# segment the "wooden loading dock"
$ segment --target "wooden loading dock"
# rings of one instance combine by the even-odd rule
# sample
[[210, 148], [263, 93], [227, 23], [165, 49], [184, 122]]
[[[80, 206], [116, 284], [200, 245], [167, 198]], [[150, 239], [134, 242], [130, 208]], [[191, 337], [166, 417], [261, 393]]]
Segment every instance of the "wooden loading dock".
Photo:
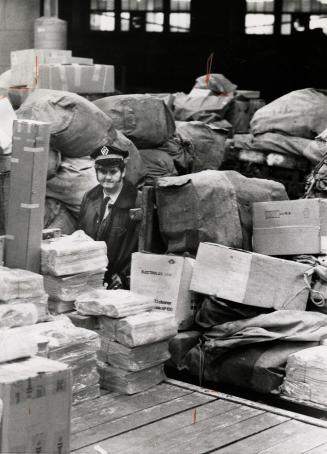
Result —
[[130, 396], [108, 393], [91, 402], [86, 402], [73, 407], [71, 453], [82, 454], [110, 454], [114, 453], [171, 454], [189, 453], [250, 454], [327, 454], [327, 421], [306, 416], [210, 390], [174, 380], [167, 381], [142, 393]]

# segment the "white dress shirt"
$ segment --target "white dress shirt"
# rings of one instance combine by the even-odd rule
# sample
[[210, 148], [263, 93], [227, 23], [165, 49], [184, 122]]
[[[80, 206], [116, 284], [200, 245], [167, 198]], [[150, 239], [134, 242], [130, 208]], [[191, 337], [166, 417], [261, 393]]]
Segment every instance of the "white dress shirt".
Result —
[[110, 196], [103, 191], [103, 197], [109, 197], [109, 198], [104, 214], [102, 221], [104, 219], [108, 216], [109, 212], [109, 206], [113, 205], [116, 201], [122, 189], [122, 187], [115, 193], [110, 195]]

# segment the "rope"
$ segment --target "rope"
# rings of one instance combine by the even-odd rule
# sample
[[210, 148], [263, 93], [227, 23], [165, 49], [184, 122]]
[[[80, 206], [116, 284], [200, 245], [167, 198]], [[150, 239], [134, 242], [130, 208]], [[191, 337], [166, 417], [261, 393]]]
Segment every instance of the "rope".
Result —
[[214, 53], [211, 53], [207, 60], [206, 72], [205, 81], [207, 88], [209, 88], [209, 84], [211, 73], [212, 66], [214, 55]]
[[199, 386], [202, 386], [204, 374], [205, 362], [205, 355], [202, 349], [202, 342], [200, 338], [199, 342], [196, 347], [199, 353], [199, 376], [198, 378]]
[[316, 177], [319, 171], [326, 162], [327, 160], [327, 152], [326, 152], [321, 159], [312, 172], [312, 180], [310, 184], [303, 197], [304, 198], [308, 198], [312, 191], [316, 183]]
[[318, 307], [324, 307], [325, 305], [325, 299], [322, 293], [316, 290], [312, 289], [309, 281], [309, 277], [311, 277], [315, 270], [314, 266], [313, 268], [304, 273], [303, 277], [304, 283], [304, 287], [300, 289], [297, 293], [288, 299], [283, 305], [283, 309], [287, 308], [291, 302], [305, 290], [309, 290], [310, 301]]

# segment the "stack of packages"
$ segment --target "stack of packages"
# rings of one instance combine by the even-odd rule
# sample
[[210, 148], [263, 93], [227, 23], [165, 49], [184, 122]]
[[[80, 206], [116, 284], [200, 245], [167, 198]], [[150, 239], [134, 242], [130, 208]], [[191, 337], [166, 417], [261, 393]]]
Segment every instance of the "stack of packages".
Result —
[[197, 376], [202, 376], [207, 381], [239, 386], [265, 393], [279, 393], [285, 374], [285, 365], [289, 355], [317, 345], [323, 337], [327, 335], [327, 316], [321, 313], [306, 311], [308, 297], [311, 292], [310, 287], [312, 265], [232, 248], [213, 243], [201, 243], [196, 257], [190, 290], [206, 296], [196, 316], [197, 325], [203, 331], [202, 344], [194, 347], [185, 355], [184, 364], [187, 370]]
[[215, 73], [204, 76], [198, 77], [194, 86], [190, 93], [187, 95], [183, 93], [176, 94], [174, 102], [175, 119], [182, 121], [190, 121], [194, 120], [209, 123], [219, 122], [225, 118], [228, 111], [231, 107], [233, 103], [237, 86], [231, 82], [223, 75]]
[[312, 140], [318, 135], [324, 132], [326, 125], [325, 120], [327, 108], [327, 95], [322, 91], [309, 88], [291, 92], [259, 109], [254, 115], [251, 121], [250, 134], [237, 134], [232, 141], [232, 147], [240, 151], [240, 159], [248, 159], [260, 163], [266, 163], [270, 166], [278, 166], [293, 169], [307, 169], [309, 164], [317, 164], [324, 154], [320, 136], [316, 142]]
[[251, 250], [252, 236], [252, 206], [254, 202], [288, 199], [285, 189], [281, 184], [270, 180], [247, 178], [234, 171], [220, 171], [209, 170], [178, 177], [168, 177], [159, 179], [157, 183], [156, 197], [160, 230], [166, 239], [168, 251], [172, 253], [181, 253], [188, 252], [195, 255], [200, 242], [209, 241], [229, 246]]
[[107, 250], [105, 242], [95, 241], [89, 237], [82, 231], [77, 231], [70, 235], [51, 240], [47, 240], [43, 241], [41, 249], [41, 269], [44, 276], [44, 283], [46, 290], [49, 295], [49, 308], [52, 313], [57, 314], [74, 310], [74, 303], [77, 297], [85, 292], [90, 288], [102, 288], [104, 274], [107, 263]]
[[[237, 87], [224, 76], [220, 74], [213, 73], [197, 78], [194, 87], [188, 95], [181, 93], [176, 93], [174, 101], [174, 115], [177, 122], [177, 130], [184, 125], [187, 129], [192, 124], [202, 129], [202, 136], [209, 138], [211, 134], [215, 136], [216, 148], [216, 156], [218, 153], [218, 165], [213, 166], [213, 162], [207, 166], [204, 161], [200, 168], [192, 171], [199, 171], [207, 169], [218, 170], [227, 157], [226, 151], [228, 150], [226, 139], [234, 134], [248, 134], [250, 127], [250, 122], [255, 112], [266, 104], [260, 97], [260, 92], [245, 90], [236, 90]], [[192, 142], [199, 136], [200, 131], [191, 131], [186, 130]], [[207, 151], [212, 162], [212, 151]], [[208, 149], [207, 143], [204, 148], [203, 153]]]
[[[310, 266], [311, 286], [308, 310], [317, 317], [322, 317], [327, 322], [327, 291], [327, 265], [326, 230], [327, 200], [314, 198], [281, 202], [259, 203], [254, 205], [254, 221], [253, 246], [256, 251], [273, 256], [286, 256]], [[289, 357], [286, 369], [286, 376], [281, 391], [290, 398], [326, 405], [326, 401], [322, 390], [320, 399], [315, 386], [315, 379], [317, 387], [321, 380], [321, 387], [325, 386], [320, 376], [327, 373], [325, 360], [319, 361], [325, 355], [325, 347], [321, 346], [299, 352]]]
[[2, 312], [7, 311], [12, 312], [13, 318], [19, 321], [21, 317], [30, 319], [31, 324], [44, 321], [48, 318], [48, 295], [45, 290], [43, 276], [26, 270], [15, 269], [11, 269], [4, 267], [0, 267], [0, 285], [1, 289], [0, 302], [0, 308]]
[[254, 116], [251, 122], [251, 130], [257, 147], [263, 150], [274, 151], [284, 155], [301, 156], [309, 160], [312, 164], [316, 164], [321, 159], [322, 155], [320, 150], [311, 146], [312, 141], [317, 135], [322, 133], [326, 127], [325, 119], [327, 110], [327, 95], [322, 91], [309, 88], [291, 92], [272, 102], [258, 111]]
[[131, 278], [131, 290], [148, 296], [152, 298], [155, 308], [165, 314], [171, 314], [175, 319], [178, 329], [178, 333], [169, 342], [169, 346], [170, 360], [165, 364], [178, 369], [182, 368], [184, 352], [189, 350], [197, 344], [199, 339], [200, 333], [197, 331], [191, 330], [194, 325], [194, 319], [197, 307], [195, 294], [189, 290], [194, 266], [194, 258], [172, 255], [163, 255], [137, 252], [132, 255]]
[[319, 346], [310, 348], [296, 353], [289, 356], [286, 367], [286, 375], [282, 387], [282, 393], [287, 397], [297, 401], [304, 402], [318, 406], [322, 406], [325, 410], [327, 406], [327, 383], [326, 379], [327, 363], [327, 348], [325, 344]]
[[[41, 270], [44, 275], [45, 286], [49, 294], [49, 306], [51, 311], [55, 313], [65, 312], [74, 309], [74, 302], [78, 296], [92, 288], [102, 288], [102, 281], [107, 261], [107, 251], [105, 242], [95, 241], [81, 231], [76, 231], [74, 234], [56, 239], [43, 241], [41, 248]], [[96, 365], [96, 352], [100, 346], [98, 336], [95, 332], [74, 326], [69, 319], [63, 318], [64, 322], [52, 322], [36, 327], [36, 332], [49, 342], [47, 357], [62, 361], [71, 366], [73, 370], [73, 404], [99, 396], [99, 378]]]
[[48, 49], [25, 49], [11, 52], [10, 86], [8, 90], [11, 101], [15, 107], [19, 107], [26, 98], [30, 92], [37, 88], [42, 88], [67, 91], [82, 94], [98, 94], [111, 93], [115, 91], [114, 82], [114, 66], [106, 65], [94, 65], [92, 59], [88, 58], [72, 57], [72, 50]]
[[32, 326], [26, 326], [14, 329], [22, 337], [29, 334], [35, 334], [38, 348], [38, 355], [64, 363], [72, 369], [72, 396], [73, 404], [77, 404], [84, 401], [93, 399], [100, 396], [99, 376], [97, 370], [96, 356], [99, 348], [99, 337], [96, 332], [74, 326], [67, 316], [59, 316], [53, 321]]
[[196, 172], [206, 169], [218, 169], [222, 162], [225, 150], [226, 132], [221, 126], [205, 124], [201, 121], [175, 122], [172, 112], [163, 100], [152, 95], [124, 95], [108, 97], [95, 101], [96, 106], [111, 118], [116, 129], [128, 137], [139, 150], [145, 167], [147, 182], [151, 183], [158, 178], [165, 176], [181, 175], [191, 172]]
[[77, 298], [76, 303], [76, 309], [81, 314], [99, 316], [101, 347], [99, 352], [98, 369], [101, 385], [106, 389], [112, 390], [127, 394], [134, 394], [145, 390], [159, 383], [164, 379], [163, 364], [169, 357], [168, 346], [168, 340], [176, 334], [177, 329], [174, 317], [170, 314], [166, 314], [153, 310], [154, 306], [153, 298], [125, 290], [93, 290]]
[[[60, 318], [44, 323], [36, 323], [45, 320], [48, 314], [47, 309], [48, 294], [44, 291], [44, 287], [50, 292], [50, 306], [55, 309], [58, 305], [58, 312], [68, 307], [73, 308], [73, 302], [77, 295], [94, 287], [102, 287], [102, 278], [107, 261], [106, 245], [102, 242], [97, 242], [86, 236], [83, 232], [77, 231], [73, 235], [42, 242], [41, 251], [41, 269], [45, 276], [23, 270], [0, 268], [0, 277], [2, 293], [0, 308], [0, 328], [13, 328], [5, 332], [14, 334], [22, 339], [28, 339], [31, 335], [36, 336], [36, 349], [34, 354], [63, 362], [73, 370], [73, 404], [99, 396], [99, 378], [96, 361], [96, 353], [99, 348], [99, 337], [97, 333], [86, 329], [75, 327], [67, 317]], [[18, 348], [19, 344], [13, 344], [12, 348]], [[11, 352], [10, 348], [5, 346], [5, 351]], [[74, 285], [69, 281], [70, 277], [73, 281]]]
[[[39, 347], [36, 334], [37, 328], [48, 325], [47, 323], [40, 323], [36, 325], [37, 313], [34, 305], [29, 303], [10, 305], [4, 304], [0, 305], [0, 382], [1, 422], [0, 453], [25, 452], [54, 452], [69, 453], [72, 391], [72, 378], [69, 366], [60, 362], [39, 356]], [[25, 276], [21, 283], [21, 291], [27, 291], [40, 286], [38, 278], [35, 285]], [[6, 293], [13, 284], [14, 279], [2, 279], [1, 289]], [[25, 272], [21, 271], [23, 277]]]
[[[170, 253], [196, 255], [200, 242], [209, 241], [238, 248], [251, 250], [252, 228], [252, 216], [251, 205], [254, 201], [287, 199], [287, 195], [282, 185], [278, 183], [261, 179], [249, 179], [233, 171], [205, 171], [179, 177], [162, 178], [157, 181], [156, 196], [160, 230], [167, 242], [167, 249]], [[155, 256], [151, 259], [149, 254], [134, 254], [132, 262], [131, 288], [137, 291], [142, 289], [143, 292], [153, 291], [157, 304], [166, 310], [183, 310], [177, 317], [180, 332], [170, 344], [170, 351], [174, 365], [179, 368], [183, 368], [185, 353], [198, 343], [200, 326], [193, 327], [195, 311], [195, 296], [189, 291], [192, 271], [180, 273], [186, 266], [194, 266], [194, 261], [189, 258], [165, 256]], [[181, 281], [184, 299], [178, 295]]]
[[[327, 332], [327, 316], [321, 313], [306, 311], [308, 296], [318, 296], [311, 290], [312, 266], [308, 261], [297, 262], [277, 256], [310, 252], [305, 246], [311, 242], [311, 253], [321, 254], [324, 236], [322, 204], [314, 201], [288, 201], [284, 187], [279, 183], [258, 179], [248, 179], [234, 172], [207, 171], [181, 177], [169, 177], [158, 180], [156, 195], [160, 228], [166, 239], [168, 252], [197, 254], [189, 289], [202, 297], [202, 303], [196, 314], [194, 327], [202, 332], [202, 342], [198, 343], [199, 333], [193, 332], [175, 339], [172, 345], [179, 363], [191, 373], [213, 382], [233, 384], [264, 392], [277, 392], [284, 378], [286, 361], [290, 354], [317, 345]], [[307, 204], [299, 214], [298, 227], [292, 220], [287, 239], [282, 237], [287, 232], [279, 224], [293, 219], [290, 215], [291, 207], [297, 203]], [[149, 280], [159, 273], [157, 269], [144, 268], [143, 273]], [[256, 213], [260, 206], [266, 208], [258, 218]], [[274, 241], [275, 251], [267, 250]], [[254, 225], [253, 252], [252, 241], [253, 221]], [[178, 354], [184, 349], [184, 359]], [[163, 268], [162, 275], [169, 274]], [[311, 203], [312, 213], [307, 205]]]

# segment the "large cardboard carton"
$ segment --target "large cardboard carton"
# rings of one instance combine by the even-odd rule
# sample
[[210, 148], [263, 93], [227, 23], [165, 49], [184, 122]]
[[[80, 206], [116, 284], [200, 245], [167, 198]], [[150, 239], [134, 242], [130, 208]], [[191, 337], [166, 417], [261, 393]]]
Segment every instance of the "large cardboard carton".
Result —
[[38, 76], [37, 87], [47, 89], [62, 90], [81, 94], [86, 93], [107, 93], [114, 92], [114, 66], [106, 65], [54, 64], [40, 64], [38, 71]]
[[53, 63], [70, 63], [72, 56], [72, 50], [46, 49], [24, 49], [26, 50], [12, 51], [11, 54], [11, 86], [22, 86], [26, 85], [31, 87], [35, 86], [37, 77], [38, 68], [40, 64]]
[[194, 291], [242, 304], [279, 310], [305, 310], [308, 297], [308, 284], [311, 278], [304, 279], [305, 273], [312, 267], [308, 265], [226, 247], [218, 244], [208, 243], [201, 243], [197, 254], [190, 288]]
[[64, 454], [69, 453], [71, 398], [71, 371], [67, 365], [41, 357], [35, 357], [22, 361], [0, 365], [0, 398], [3, 403], [3, 411], [1, 425], [1, 440], [0, 453], [50, 453]]
[[173, 313], [180, 329], [188, 329], [192, 324], [194, 319], [195, 303], [194, 295], [190, 291], [190, 283], [192, 275], [194, 263], [194, 259], [171, 255], [166, 255], [150, 254], [137, 252], [132, 255], [131, 276], [131, 289], [132, 291], [153, 297], [156, 305], [156, 309]]
[[42, 233], [44, 218], [44, 212], [50, 133], [50, 124], [46, 123], [28, 120], [14, 120], [13, 149], [11, 164], [11, 168], [9, 202], [6, 235], [5, 265], [9, 267], [25, 269], [38, 273], [40, 269], [40, 256]]
[[309, 254], [327, 254], [327, 199], [306, 199], [287, 201], [263, 202], [253, 204], [253, 247], [254, 251], [262, 254], [279, 256], [284, 255]]

